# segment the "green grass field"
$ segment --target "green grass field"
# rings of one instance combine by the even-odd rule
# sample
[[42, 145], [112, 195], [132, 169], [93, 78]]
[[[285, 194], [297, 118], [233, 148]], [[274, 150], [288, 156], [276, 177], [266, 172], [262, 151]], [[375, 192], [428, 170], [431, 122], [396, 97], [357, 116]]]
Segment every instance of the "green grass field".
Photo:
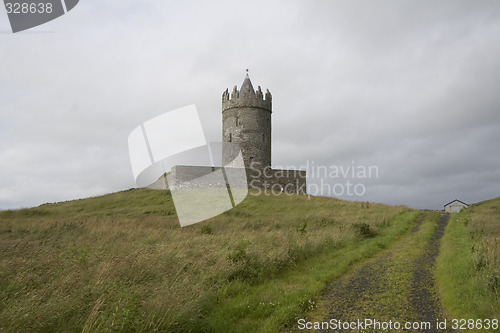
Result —
[[[281, 195], [250, 195], [236, 208], [202, 223], [180, 228], [171, 196], [167, 191], [135, 189], [98, 197], [39, 206], [35, 208], [0, 212], [0, 332], [237, 332], [283, 332], [314, 307], [328, 282], [347, 272], [357, 263], [387, 248], [408, 231], [422, 212], [402, 206], [397, 207], [371, 203], [347, 202], [331, 198]], [[475, 215], [470, 214], [469, 228], [475, 223]]]
[[[441, 253], [437, 265], [437, 276], [440, 288], [442, 301], [449, 313], [451, 318], [466, 319], [500, 319], [500, 198], [473, 205], [459, 214], [452, 214], [446, 233], [442, 240]], [[476, 330], [480, 332], [485, 330]]]
[[[237, 208], [202, 223], [180, 229], [169, 192], [138, 189], [92, 198], [40, 206], [35, 208], [0, 212], [0, 331], [144, 331], [216, 331], [232, 318], [235, 330], [265, 322], [262, 330], [274, 330], [285, 325], [308, 306], [321, 290], [325, 281], [345, 271], [351, 263], [371, 255], [389, 243], [408, 228], [417, 212], [402, 207], [350, 202], [318, 197], [250, 195]], [[341, 258], [342, 265], [332, 271], [303, 274], [305, 269], [314, 270], [324, 266], [324, 256]]]

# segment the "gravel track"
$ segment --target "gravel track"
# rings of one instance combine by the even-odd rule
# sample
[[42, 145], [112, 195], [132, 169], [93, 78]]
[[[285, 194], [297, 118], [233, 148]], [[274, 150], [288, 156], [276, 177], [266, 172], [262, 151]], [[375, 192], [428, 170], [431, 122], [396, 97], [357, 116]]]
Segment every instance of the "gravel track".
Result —
[[[439, 218], [436, 229], [429, 243], [422, 245], [422, 249], [417, 256], [406, 255], [409, 245], [406, 238], [390, 249], [385, 251], [346, 276], [335, 281], [327, 288], [322, 304], [326, 303], [326, 315], [323, 321], [327, 322], [333, 318], [345, 321], [363, 320], [367, 318], [376, 319], [380, 321], [405, 322], [430, 322], [433, 328], [424, 332], [451, 332], [447, 330], [437, 330], [436, 321], [446, 319], [441, 308], [433, 277], [433, 270], [439, 251], [440, 241], [449, 219], [449, 215], [444, 215]], [[414, 237], [419, 231], [421, 224], [427, 218], [424, 214], [406, 237]], [[353, 332], [357, 330], [320, 330], [320, 332]], [[366, 329], [361, 332], [388, 332], [392, 330], [372, 330]], [[399, 330], [399, 332], [421, 332], [424, 330]]]
[[440, 310], [439, 296], [435, 291], [435, 285], [432, 272], [437, 258], [439, 254], [440, 241], [444, 233], [445, 228], [449, 220], [450, 215], [443, 215], [440, 219], [436, 230], [423, 256], [416, 259], [413, 274], [413, 283], [410, 294], [410, 302], [414, 309], [414, 313], [418, 314], [416, 320], [434, 322], [438, 319], [444, 319], [440, 314]]

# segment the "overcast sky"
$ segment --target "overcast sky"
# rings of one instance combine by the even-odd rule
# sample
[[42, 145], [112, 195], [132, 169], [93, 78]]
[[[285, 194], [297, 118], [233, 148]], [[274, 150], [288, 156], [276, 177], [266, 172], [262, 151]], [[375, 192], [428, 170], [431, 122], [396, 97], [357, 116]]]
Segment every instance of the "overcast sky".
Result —
[[242, 83], [247, 67], [254, 86], [270, 90], [273, 95], [273, 166], [303, 166], [308, 162], [328, 166], [377, 166], [379, 178], [353, 179], [367, 188], [363, 197], [341, 196], [346, 199], [408, 205], [417, 208], [441, 209], [444, 204], [456, 198], [472, 203], [500, 196], [500, 1], [222, 1], [82, 0], [71, 12], [53, 21], [25, 32], [12, 34], [5, 9], [0, 12], [0, 209], [30, 207], [45, 203], [93, 196], [135, 187], [128, 154], [127, 137], [134, 128], [158, 114], [196, 103], [208, 141], [219, 141], [221, 134], [221, 94], [226, 89]]

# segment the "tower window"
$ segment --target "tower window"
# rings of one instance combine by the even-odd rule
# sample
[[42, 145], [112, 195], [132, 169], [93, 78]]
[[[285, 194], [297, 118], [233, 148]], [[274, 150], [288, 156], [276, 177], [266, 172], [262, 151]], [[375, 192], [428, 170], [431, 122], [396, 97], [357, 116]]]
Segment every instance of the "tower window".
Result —
[[262, 136], [262, 141], [265, 142], [265, 133], [263, 133]]
[[236, 116], [236, 126], [239, 126], [239, 118], [240, 117]]
[[232, 142], [232, 133], [229, 133], [229, 142]]

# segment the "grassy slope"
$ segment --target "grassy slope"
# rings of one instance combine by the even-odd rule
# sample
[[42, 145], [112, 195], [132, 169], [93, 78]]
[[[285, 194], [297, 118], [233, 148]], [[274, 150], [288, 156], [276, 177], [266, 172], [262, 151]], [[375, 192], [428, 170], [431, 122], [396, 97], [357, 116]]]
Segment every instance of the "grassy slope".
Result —
[[[250, 196], [237, 208], [202, 223], [183, 228], [179, 227], [171, 197], [167, 192], [140, 189], [121, 192], [99, 197], [42, 206], [30, 209], [0, 212], [0, 331], [7, 331], [151, 331], [218, 331], [223, 327], [225, 331], [259, 328], [263, 331], [277, 331], [313, 304], [327, 280], [346, 271], [352, 263], [372, 255], [402, 234], [414, 220], [418, 212], [399, 207], [339, 201], [335, 199], [303, 196]], [[377, 237], [371, 238], [370, 232], [375, 232]]]
[[283, 332], [283, 326], [287, 326], [289, 331], [293, 331], [293, 327], [297, 325], [297, 318], [303, 318], [307, 311], [315, 307], [328, 282], [350, 270], [353, 264], [363, 259], [370, 257], [396, 240], [413, 222], [419, 212], [412, 211], [395, 216], [380, 233], [378, 237], [367, 239], [347, 242], [341, 246], [333, 246], [318, 254], [308, 257], [307, 261], [298, 263], [293, 269], [285, 271], [279, 276], [272, 277], [255, 286], [249, 285], [246, 281], [238, 280], [220, 293], [213, 310], [208, 317], [212, 329], [216, 332], [226, 331], [237, 332], [247, 331], [254, 332]]
[[469, 319], [483, 319], [487, 318], [500, 320], [500, 198], [473, 205], [459, 214], [452, 214], [446, 233], [442, 240], [441, 253], [437, 263], [437, 276], [443, 303], [450, 313], [450, 318]]

